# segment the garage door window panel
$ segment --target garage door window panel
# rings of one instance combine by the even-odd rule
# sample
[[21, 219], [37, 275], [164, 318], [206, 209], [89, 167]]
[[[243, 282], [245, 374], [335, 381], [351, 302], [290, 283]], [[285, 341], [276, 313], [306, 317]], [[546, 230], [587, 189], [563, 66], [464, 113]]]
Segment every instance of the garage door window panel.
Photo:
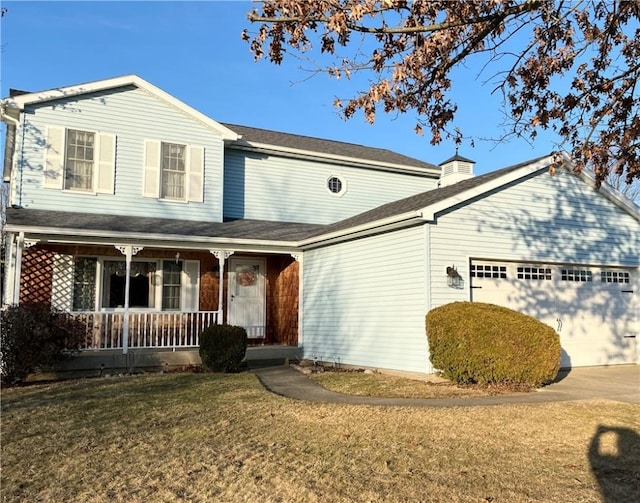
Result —
[[507, 270], [506, 266], [502, 265], [494, 265], [472, 264], [471, 267], [471, 278], [484, 278], [503, 279], [507, 279]]
[[551, 270], [550, 268], [533, 266], [517, 266], [517, 279], [534, 280], [552, 280]]
[[630, 280], [629, 272], [615, 271], [601, 271], [601, 282], [606, 283], [620, 283], [629, 284]]
[[588, 270], [580, 269], [561, 269], [561, 281], [580, 282], [593, 282], [593, 276], [592, 271]]

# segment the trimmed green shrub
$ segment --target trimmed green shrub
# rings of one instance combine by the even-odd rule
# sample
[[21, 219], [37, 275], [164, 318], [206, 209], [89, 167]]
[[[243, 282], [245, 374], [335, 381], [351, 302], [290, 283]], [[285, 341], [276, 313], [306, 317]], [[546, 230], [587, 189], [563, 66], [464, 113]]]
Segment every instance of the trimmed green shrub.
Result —
[[240, 370], [241, 362], [245, 356], [247, 347], [247, 335], [246, 330], [242, 327], [223, 324], [224, 325], [212, 325], [205, 329], [200, 336], [200, 341], [199, 354], [204, 366], [214, 371], [223, 372], [236, 372]]
[[455, 302], [431, 310], [426, 317], [426, 327], [431, 363], [448, 379], [458, 383], [503, 384], [520, 384], [539, 386], [553, 381], [559, 371], [561, 347], [558, 334], [550, 327], [534, 318], [500, 306], [485, 303]]
[[52, 310], [49, 304], [32, 302], [9, 307], [1, 311], [0, 342], [0, 362], [1, 378], [3, 383], [17, 383], [25, 380], [29, 374], [42, 367], [51, 365], [56, 362], [70, 357], [78, 351], [86, 336], [86, 331], [83, 323], [62, 312]]

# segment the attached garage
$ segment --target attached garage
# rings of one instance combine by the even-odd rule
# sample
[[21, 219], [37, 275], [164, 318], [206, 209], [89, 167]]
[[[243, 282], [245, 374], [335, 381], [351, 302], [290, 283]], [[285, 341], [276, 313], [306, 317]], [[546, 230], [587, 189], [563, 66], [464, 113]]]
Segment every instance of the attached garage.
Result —
[[630, 268], [565, 264], [537, 264], [480, 260], [472, 260], [470, 265], [471, 291], [471, 301], [501, 305], [525, 313], [542, 321], [556, 330], [561, 337], [563, 367], [635, 363], [637, 352], [637, 335], [634, 331], [637, 314], [634, 303], [635, 270]]
[[[575, 174], [568, 158], [563, 169], [557, 169], [557, 157], [550, 156], [475, 177], [460, 179], [470, 162], [456, 157], [442, 168], [456, 176], [450, 185], [443, 174], [439, 188], [386, 205], [329, 226], [325, 235], [315, 237], [306, 244], [303, 265], [303, 352], [307, 356], [360, 365], [432, 373], [424, 316], [432, 309], [452, 302], [471, 301], [502, 305], [540, 319], [560, 334], [562, 349], [561, 367], [640, 363], [640, 212], [637, 206], [606, 186], [596, 190], [588, 173]], [[556, 166], [552, 176], [549, 166]]]

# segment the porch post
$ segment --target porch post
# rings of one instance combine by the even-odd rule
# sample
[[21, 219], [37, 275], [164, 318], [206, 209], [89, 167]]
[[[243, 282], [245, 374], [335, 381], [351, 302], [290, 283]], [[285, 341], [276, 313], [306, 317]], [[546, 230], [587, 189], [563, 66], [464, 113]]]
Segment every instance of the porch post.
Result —
[[228, 250], [210, 250], [210, 253], [218, 260], [219, 264], [219, 291], [218, 314], [218, 318], [217, 323], [222, 325], [223, 319], [223, 306], [224, 284], [224, 273], [226, 260], [234, 253], [234, 251]]
[[129, 321], [129, 302], [130, 282], [131, 262], [132, 256], [138, 253], [144, 247], [135, 247], [130, 245], [122, 246], [115, 245], [115, 248], [125, 255], [126, 266], [125, 279], [124, 307], [123, 320], [123, 354], [128, 354]]
[[[12, 290], [6, 300], [14, 305], [18, 305], [19, 301], [21, 280], [22, 254], [24, 249], [27, 249], [39, 242], [37, 240], [25, 239], [24, 232], [21, 232], [16, 236], [14, 245], [15, 247], [15, 261], [12, 265], [11, 262], [9, 270], [13, 272], [13, 278], [11, 278], [11, 283], [7, 287]], [[14, 253], [10, 253], [10, 261], [13, 254]]]
[[4, 286], [5, 290], [3, 293], [3, 300], [7, 305], [15, 304], [14, 300], [16, 285], [17, 250], [18, 246], [19, 236], [13, 233], [7, 233], [6, 238], [7, 248], [7, 252], [6, 256], [7, 258], [4, 281], [5, 281]]

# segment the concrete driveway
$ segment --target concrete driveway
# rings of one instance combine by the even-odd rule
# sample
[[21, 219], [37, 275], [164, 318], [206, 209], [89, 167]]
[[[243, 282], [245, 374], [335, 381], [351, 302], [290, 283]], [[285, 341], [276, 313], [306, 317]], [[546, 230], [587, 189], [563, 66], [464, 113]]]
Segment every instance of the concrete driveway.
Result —
[[547, 395], [551, 397], [571, 397], [569, 399], [605, 399], [631, 403], [640, 404], [640, 365], [629, 365], [604, 366], [596, 367], [582, 367], [560, 372], [557, 381], [537, 392], [538, 394]]

